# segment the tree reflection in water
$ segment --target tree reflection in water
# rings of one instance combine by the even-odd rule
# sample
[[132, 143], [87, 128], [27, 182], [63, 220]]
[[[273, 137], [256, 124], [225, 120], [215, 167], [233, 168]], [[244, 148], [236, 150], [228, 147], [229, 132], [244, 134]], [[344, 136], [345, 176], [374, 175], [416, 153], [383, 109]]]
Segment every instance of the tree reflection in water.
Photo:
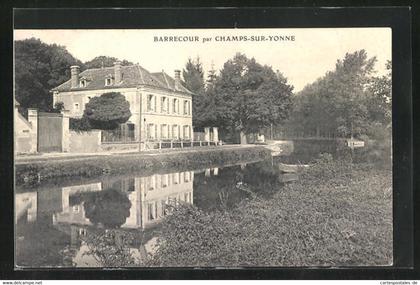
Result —
[[125, 192], [110, 188], [109, 188], [102, 191], [95, 192], [79, 193], [77, 196], [73, 197], [73, 203], [79, 203], [83, 201], [83, 205], [85, 212], [86, 218], [88, 218], [93, 225], [101, 225], [107, 228], [118, 228], [125, 223], [130, 214], [131, 203]]

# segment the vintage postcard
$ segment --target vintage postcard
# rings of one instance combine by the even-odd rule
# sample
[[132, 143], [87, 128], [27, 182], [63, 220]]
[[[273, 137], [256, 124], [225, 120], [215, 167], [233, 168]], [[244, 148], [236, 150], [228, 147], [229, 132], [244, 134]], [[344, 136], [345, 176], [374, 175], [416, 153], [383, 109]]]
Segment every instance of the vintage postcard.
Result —
[[392, 29], [376, 28], [140, 29], [14, 29], [14, 81], [15, 217], [15, 267], [20, 268], [61, 267], [216, 267], [393, 266], [392, 107]]

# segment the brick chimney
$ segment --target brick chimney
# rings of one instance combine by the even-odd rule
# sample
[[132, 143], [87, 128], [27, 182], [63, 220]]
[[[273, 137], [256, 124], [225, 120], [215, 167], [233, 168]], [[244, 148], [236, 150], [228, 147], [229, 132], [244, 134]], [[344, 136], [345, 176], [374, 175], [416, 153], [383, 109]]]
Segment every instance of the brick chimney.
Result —
[[79, 87], [79, 69], [80, 67], [76, 65], [70, 67], [71, 71], [71, 88], [75, 88]]
[[180, 89], [181, 82], [180, 75], [180, 70], [175, 70], [174, 73], [175, 85], [175, 89]]
[[116, 61], [114, 64], [114, 76], [115, 84], [119, 84], [120, 83], [122, 79], [121, 62], [122, 61]]

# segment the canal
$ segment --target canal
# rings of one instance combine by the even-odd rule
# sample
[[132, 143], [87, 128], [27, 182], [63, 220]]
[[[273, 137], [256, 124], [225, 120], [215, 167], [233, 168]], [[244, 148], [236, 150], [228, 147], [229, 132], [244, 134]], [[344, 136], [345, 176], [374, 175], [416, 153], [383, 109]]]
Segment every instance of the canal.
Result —
[[153, 174], [146, 177], [140, 173], [112, 177], [108, 176], [95, 180], [82, 182], [56, 181], [47, 185], [28, 188], [20, 187], [16, 189], [15, 200], [16, 265], [22, 267], [95, 267], [112, 266], [115, 262], [124, 266], [139, 266], [147, 257], [155, 252], [160, 229], [164, 226], [163, 220], [178, 204], [192, 204], [204, 211], [229, 211], [237, 207], [246, 205], [247, 200], [258, 198], [267, 199], [277, 191], [282, 191], [283, 184], [298, 180], [297, 174], [291, 173], [283, 173], [279, 170], [280, 158], [270, 160], [213, 168]]

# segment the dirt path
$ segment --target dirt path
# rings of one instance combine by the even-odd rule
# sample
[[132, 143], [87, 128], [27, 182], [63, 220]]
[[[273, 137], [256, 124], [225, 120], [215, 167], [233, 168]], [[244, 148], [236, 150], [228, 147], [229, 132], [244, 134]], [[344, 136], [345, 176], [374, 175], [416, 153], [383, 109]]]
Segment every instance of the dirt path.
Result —
[[31, 155], [19, 156], [15, 157], [15, 164], [20, 165], [30, 163], [40, 163], [48, 161], [64, 162], [67, 161], [78, 161], [89, 160], [96, 157], [100, 158], [105, 156], [108, 157], [138, 156], [150, 157], [151, 156], [163, 156], [173, 154], [185, 153], [206, 152], [210, 152], [216, 150], [236, 149], [240, 148], [242, 149], [259, 147], [256, 145], [225, 145], [223, 146], [197, 147], [180, 149], [162, 150], [149, 151], [139, 152], [112, 152], [90, 153], [50, 153]]

